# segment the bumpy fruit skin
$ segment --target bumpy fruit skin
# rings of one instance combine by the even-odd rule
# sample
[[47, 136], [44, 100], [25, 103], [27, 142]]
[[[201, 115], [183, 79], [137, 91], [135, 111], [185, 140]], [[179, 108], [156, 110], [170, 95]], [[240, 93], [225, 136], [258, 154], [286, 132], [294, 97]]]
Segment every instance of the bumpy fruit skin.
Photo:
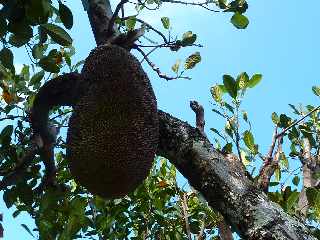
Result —
[[123, 196], [136, 188], [148, 175], [156, 152], [158, 141], [158, 119], [156, 99], [149, 80], [137, 59], [127, 51], [117, 46], [103, 45], [93, 49], [85, 62], [81, 75], [87, 87], [87, 91], [81, 98], [74, 108], [74, 112], [70, 120], [67, 138], [67, 158], [70, 163], [70, 170], [76, 181], [93, 193], [105, 198], [115, 198]]

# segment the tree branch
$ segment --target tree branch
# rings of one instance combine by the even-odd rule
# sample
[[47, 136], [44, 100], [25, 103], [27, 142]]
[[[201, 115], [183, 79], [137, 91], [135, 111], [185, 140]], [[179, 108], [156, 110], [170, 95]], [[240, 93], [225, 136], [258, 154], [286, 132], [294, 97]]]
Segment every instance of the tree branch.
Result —
[[251, 240], [258, 239], [278, 239], [282, 238], [291, 239], [316, 239], [311, 236], [308, 228], [302, 223], [286, 214], [279, 206], [271, 202], [263, 192], [254, 186], [252, 182], [246, 178], [245, 173], [239, 161], [232, 160], [213, 148], [212, 144], [197, 129], [192, 127], [187, 123], [173, 117], [167, 113], [159, 111], [160, 125], [160, 140], [157, 154], [170, 160], [189, 181], [191, 185], [204, 195], [210, 206], [219, 211], [224, 217], [228, 224], [234, 227], [243, 238]]
[[160, 69], [152, 62], [151, 61], [148, 57], [139, 47], [135, 47], [136, 50], [140, 52], [148, 64], [152, 69], [152, 70], [156, 72], [160, 78], [162, 78], [166, 80], [171, 80], [182, 79], [186, 79], [190, 80], [190, 77], [186, 77], [181, 75], [181, 74], [175, 77], [167, 76], [166, 74], [162, 73]]

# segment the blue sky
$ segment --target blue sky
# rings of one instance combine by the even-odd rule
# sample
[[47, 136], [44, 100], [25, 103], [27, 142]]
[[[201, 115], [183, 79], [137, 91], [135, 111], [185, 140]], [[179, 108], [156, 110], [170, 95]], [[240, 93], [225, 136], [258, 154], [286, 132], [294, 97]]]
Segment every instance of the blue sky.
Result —
[[[212, 138], [209, 128], [214, 127], [218, 129], [223, 126], [223, 121], [211, 111], [211, 103], [210, 87], [216, 83], [221, 83], [223, 74], [230, 74], [234, 76], [241, 72], [246, 71], [251, 75], [255, 73], [263, 73], [263, 79], [259, 86], [247, 94], [243, 106], [247, 111], [252, 122], [256, 141], [260, 145], [260, 149], [265, 153], [270, 143], [273, 126], [270, 117], [272, 112], [291, 112], [287, 103], [296, 104], [300, 103], [318, 105], [320, 101], [311, 93], [311, 86], [319, 84], [319, 73], [318, 75], [320, 50], [319, 46], [320, 36], [318, 27], [320, 2], [316, 0], [309, 0], [307, 6], [303, 6], [296, 1], [282, 0], [263, 0], [259, 1], [249, 1], [249, 9], [246, 15], [250, 18], [250, 24], [246, 30], [238, 30], [229, 23], [231, 15], [209, 12], [204, 9], [165, 4], [160, 11], [145, 15], [145, 19], [162, 29], [160, 18], [166, 16], [170, 18], [173, 31], [180, 36], [185, 32], [191, 30], [198, 35], [199, 43], [203, 44], [204, 48], [194, 48], [184, 49], [175, 53], [166, 50], [157, 52], [150, 57], [164, 72], [172, 73], [170, 69], [178, 58], [183, 59], [195, 51], [200, 51], [203, 61], [193, 70], [187, 73], [193, 80], [177, 80], [167, 82], [156, 75], [148, 66], [143, 66], [152, 82], [158, 101], [158, 107], [194, 125], [195, 117], [189, 106], [189, 100], [197, 100], [204, 106], [205, 111], [207, 135]], [[67, 1], [66, 3], [74, 12], [75, 25], [71, 32], [77, 52], [76, 56], [77, 60], [83, 59], [95, 45], [87, 17], [79, 1]], [[25, 215], [13, 220], [5, 206], [1, 201], [0, 211], [4, 213], [5, 240], [20, 239], [34, 239], [19, 225], [23, 223], [32, 226], [32, 221]], [[20, 52], [15, 59], [15, 64], [21, 64], [28, 61], [24, 53]]]

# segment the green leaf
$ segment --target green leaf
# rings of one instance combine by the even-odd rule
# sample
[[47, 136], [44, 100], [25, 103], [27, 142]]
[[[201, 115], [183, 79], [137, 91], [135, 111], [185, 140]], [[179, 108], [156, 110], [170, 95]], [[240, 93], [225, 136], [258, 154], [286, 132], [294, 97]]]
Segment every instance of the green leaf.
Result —
[[275, 181], [279, 182], [281, 178], [281, 173], [280, 168], [276, 168], [274, 172], [275, 180]]
[[232, 147], [233, 147], [232, 143], [228, 143], [222, 148], [222, 152], [225, 153], [232, 153]]
[[51, 4], [46, 0], [30, 0], [26, 2], [25, 7], [26, 14], [28, 19], [32, 24], [32, 25], [36, 25], [47, 22], [51, 12]]
[[68, 46], [72, 44], [72, 39], [68, 33], [63, 29], [60, 27], [56, 25], [51, 23], [46, 23], [48, 24], [41, 24], [41, 27], [46, 30], [47, 34], [57, 43], [63, 46]]
[[280, 157], [280, 163], [282, 167], [288, 169], [289, 167], [289, 162], [285, 154], [285, 153], [282, 152], [279, 157]]
[[3, 66], [9, 69], [12, 69], [13, 67], [13, 58], [14, 58], [13, 54], [11, 50], [7, 48], [3, 48], [0, 52], [0, 59]]
[[219, 136], [224, 139], [224, 138], [217, 129], [213, 128], [210, 128], [210, 130], [217, 134]]
[[61, 2], [59, 0], [59, 12], [60, 18], [63, 24], [67, 29], [71, 29], [73, 25], [73, 15], [70, 9], [65, 5]]
[[242, 73], [238, 76], [236, 81], [237, 81], [238, 88], [240, 89], [244, 89], [246, 88], [249, 81], [249, 77], [247, 73], [245, 72]]
[[27, 225], [23, 224], [20, 225], [33, 237], [35, 237], [32, 233], [30, 229], [29, 229]]
[[291, 211], [295, 209], [295, 205], [297, 204], [299, 197], [299, 192], [292, 192], [288, 198], [286, 202], [286, 207], [287, 211], [291, 212]]
[[162, 17], [161, 20], [162, 24], [165, 29], [169, 29], [170, 25], [170, 19], [167, 17]]
[[177, 74], [178, 74], [181, 62], [181, 60], [179, 59], [177, 60], [176, 60], [175, 64], [171, 67], [172, 71], [176, 73]]
[[269, 182], [269, 186], [272, 187], [280, 185], [279, 184], [279, 182]]
[[210, 91], [213, 98], [216, 102], [220, 103], [222, 100], [222, 95], [220, 87], [218, 85], [214, 85], [216, 86], [211, 87]]
[[11, 137], [11, 136], [13, 132], [13, 125], [7, 125], [1, 132], [1, 140], [5, 139], [3, 138], [7, 138]]
[[244, 133], [244, 139], [243, 137], [245, 145], [253, 152], [255, 152], [255, 149], [254, 138], [251, 132], [247, 130]]
[[242, 115], [244, 120], [246, 121], [244, 122], [248, 122], [248, 116], [247, 112], [243, 111], [242, 113], [244, 113]]
[[225, 116], [219, 111], [215, 109], [212, 109], [212, 111], [216, 113], [222, 117], [225, 118]]
[[232, 98], [236, 99], [237, 95], [237, 86], [236, 82], [232, 76], [228, 75], [223, 75], [223, 82], [225, 87], [229, 94]]
[[299, 176], [295, 176], [292, 180], [292, 183], [297, 186], [298, 186], [298, 185], [300, 181], [300, 177]]
[[39, 44], [43, 44], [47, 41], [48, 37], [47, 33], [46, 33], [45, 29], [42, 28], [41, 25], [38, 27], [39, 43]]
[[234, 107], [229, 104], [225, 102], [223, 103], [226, 108], [232, 113], [234, 113]]
[[189, 46], [193, 44], [196, 40], [197, 39], [197, 35], [192, 33], [192, 31], [187, 31], [189, 32], [185, 32], [182, 37], [181, 45], [185, 47], [185, 46]]
[[57, 66], [55, 58], [52, 58], [47, 56], [47, 57], [42, 58], [39, 62], [39, 65], [46, 71], [53, 73], [59, 73], [60, 69], [58, 65]]
[[262, 75], [260, 74], [254, 74], [251, 78], [248, 84], [248, 87], [252, 88], [256, 86], [262, 79]]
[[125, 21], [125, 24], [128, 30], [130, 31], [134, 30], [136, 22], [136, 18], [135, 17], [131, 17]]
[[40, 83], [40, 82], [43, 78], [45, 74], [46, 73], [42, 70], [39, 72], [38, 72], [32, 76], [32, 77], [29, 83], [29, 87], [31, 85], [36, 85], [34, 84]]
[[315, 179], [320, 179], [320, 172], [316, 172], [311, 176]]
[[191, 55], [186, 59], [184, 67], [186, 69], [191, 69], [195, 67], [197, 63], [198, 64], [201, 60], [201, 57], [199, 52], [195, 52], [195, 53]]
[[221, 84], [222, 85], [218, 85], [222, 93], [222, 94], [227, 93], [227, 90], [225, 86]]
[[317, 189], [310, 187], [306, 189], [306, 193], [309, 204], [312, 206], [319, 202], [320, 198], [320, 193]]
[[5, 190], [3, 194], [3, 199], [5, 203], [7, 208], [11, 208], [16, 200], [17, 198], [17, 193], [15, 187], [13, 187], [13, 188]]
[[244, 29], [248, 26], [249, 22], [248, 18], [245, 16], [237, 12], [232, 16], [231, 21], [231, 22], [236, 28], [240, 29]]
[[240, 155], [241, 155], [241, 159], [244, 166], [248, 166], [251, 162], [250, 163], [250, 158], [248, 158], [246, 152], [241, 150]]
[[45, 56], [44, 55], [44, 54], [47, 49], [48, 45], [46, 44], [36, 44], [32, 49], [32, 56], [36, 59], [40, 59]]
[[6, 34], [7, 30], [7, 23], [5, 18], [1, 15], [0, 16], [0, 38], [4, 36]]
[[20, 75], [24, 80], [25, 81], [29, 81], [30, 77], [30, 69], [29, 65], [26, 65], [24, 64], [22, 69], [20, 73]]
[[279, 127], [284, 128], [288, 127], [291, 121], [291, 118], [290, 118], [284, 114], [281, 114], [280, 117]]
[[316, 86], [313, 86], [312, 89], [313, 93], [317, 96], [320, 96], [320, 87]]
[[278, 124], [280, 120], [277, 114], [278, 113], [273, 112], [271, 116], [272, 122], [277, 125]]

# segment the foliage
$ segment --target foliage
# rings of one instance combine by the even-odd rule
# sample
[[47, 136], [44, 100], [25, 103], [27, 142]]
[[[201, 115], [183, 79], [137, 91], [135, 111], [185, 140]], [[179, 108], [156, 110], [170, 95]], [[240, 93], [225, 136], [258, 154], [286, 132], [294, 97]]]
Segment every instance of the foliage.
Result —
[[[288, 152], [282, 148], [282, 142], [280, 143], [277, 153], [273, 158], [276, 164], [273, 173], [273, 180], [269, 182], [268, 195], [272, 201], [276, 202], [288, 213], [295, 216], [304, 218], [305, 216], [308, 223], [320, 222], [320, 193], [317, 187], [319, 176], [320, 123], [319, 108], [311, 105], [302, 106], [304, 105], [295, 106], [289, 103], [289, 105], [297, 119], [284, 114], [271, 113], [271, 119], [277, 129], [281, 130], [279, 134], [283, 133], [283, 137], [287, 140], [289, 145]], [[250, 78], [247, 73], [243, 72], [238, 75], [236, 79], [229, 75], [223, 75], [223, 84], [214, 85], [211, 89], [212, 98], [215, 102], [213, 111], [218, 115], [225, 119], [225, 127], [223, 132], [211, 127], [211, 129], [215, 135], [216, 147], [226, 152], [231, 152], [235, 148], [237, 151], [240, 159], [247, 169], [256, 180], [260, 177], [258, 172], [259, 158], [265, 162], [267, 158], [259, 150], [259, 146], [255, 141], [252, 126], [247, 112], [241, 109], [241, 104], [246, 93], [250, 88], [254, 88], [262, 79], [262, 74], [255, 74]], [[313, 186], [305, 187], [307, 201], [299, 203], [301, 197], [304, 193], [299, 191], [304, 184], [303, 179], [303, 175], [306, 170], [310, 170]], [[305, 158], [306, 150], [306, 139], [310, 146], [309, 152], [311, 155], [310, 159]], [[311, 89], [315, 95], [319, 96], [319, 87], [315, 86]], [[227, 93], [230, 98], [224, 97]], [[318, 233], [316, 229], [315, 233], [316, 237]]]

